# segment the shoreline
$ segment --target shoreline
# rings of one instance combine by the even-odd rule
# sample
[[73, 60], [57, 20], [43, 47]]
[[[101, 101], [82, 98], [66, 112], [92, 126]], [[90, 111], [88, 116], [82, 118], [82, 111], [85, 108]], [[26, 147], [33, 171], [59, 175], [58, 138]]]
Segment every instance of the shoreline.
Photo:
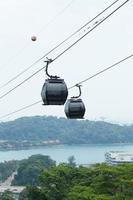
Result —
[[133, 143], [104, 143], [100, 144], [95, 143], [91, 144], [57, 144], [53, 145], [51, 144], [47, 145], [43, 146], [45, 145], [32, 146], [20, 148], [2, 148], [1, 147], [0, 152], [17, 151], [30, 150], [40, 149], [55, 148], [55, 147], [58, 148], [66, 146], [71, 147], [75, 147], [79, 146], [82, 147], [82, 146], [84, 147], [91, 146], [89, 147], [94, 146], [106, 146], [104, 145], [109, 146], [120, 146], [133, 145]]

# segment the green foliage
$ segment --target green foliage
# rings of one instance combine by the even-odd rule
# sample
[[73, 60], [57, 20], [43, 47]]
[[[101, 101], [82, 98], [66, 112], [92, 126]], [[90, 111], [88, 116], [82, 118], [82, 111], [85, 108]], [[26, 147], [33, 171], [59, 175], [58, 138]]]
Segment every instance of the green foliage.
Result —
[[[30, 193], [30, 200], [34, 200], [36, 195], [40, 197], [40, 200], [44, 198], [44, 199], [49, 200], [133, 200], [133, 165], [131, 164], [121, 165], [113, 167], [109, 166], [105, 164], [100, 164], [87, 168], [81, 166], [77, 168], [78, 167], [71, 167], [67, 164], [62, 164], [53, 167], [47, 171], [43, 172], [40, 177], [40, 187], [38, 188], [34, 187], [26, 190]], [[34, 197], [33, 199], [32, 194]]]
[[0, 181], [2, 182], [6, 180], [11, 174], [17, 170], [18, 165], [18, 161], [5, 161], [4, 163], [0, 163]]
[[117, 143], [124, 143], [133, 142], [133, 126], [122, 126], [105, 122], [95, 122], [87, 120], [82, 121], [74, 120], [68, 120], [63, 118], [49, 117], [45, 117], [38, 116], [34, 117], [24, 117], [10, 122], [0, 123], [0, 140], [8, 140], [9, 143], [20, 144], [16, 147], [20, 148], [21, 143], [28, 145], [28, 143], [32, 144], [36, 144], [38, 143], [43, 144], [42, 142], [44, 141], [57, 140], [64, 144], [86, 144]]
[[27, 184], [34, 185], [38, 185], [38, 176], [45, 170], [46, 170], [55, 165], [55, 161], [51, 160], [49, 156], [39, 155], [34, 155], [26, 159], [21, 161], [19, 165], [18, 172], [17, 170], [17, 175], [15, 175], [15, 177], [12, 183], [12, 185], [29, 185]]
[[[24, 189], [19, 195], [19, 200], [28, 200], [28, 190], [31, 190], [30, 189], [29, 187], [27, 191], [27, 189]], [[34, 190], [33, 189], [33, 191], [34, 191]]]
[[13, 193], [7, 190], [8, 191], [6, 191], [2, 194], [0, 196], [0, 200], [15, 200], [13, 196]]
[[92, 200], [92, 199], [94, 200], [94, 195], [95, 197], [94, 192], [91, 188], [84, 186], [74, 186], [70, 192], [68, 194], [68, 200], [82, 200], [80, 199], [85, 200]]
[[68, 159], [68, 165], [72, 167], [76, 167], [75, 157], [74, 156], [70, 156]]
[[54, 199], [63, 200], [65, 198], [68, 191], [69, 185], [70, 187], [71, 177], [72, 177], [74, 172], [74, 168], [71, 167], [66, 164], [61, 164], [57, 167], [54, 167], [50, 169], [50, 170], [43, 173], [40, 178], [40, 182], [42, 187], [45, 187], [46, 192], [47, 190], [47, 195], [50, 200]]
[[45, 191], [42, 191], [42, 190], [38, 188], [33, 186], [34, 187], [29, 186], [28, 186], [26, 191], [26, 189], [21, 192], [19, 196], [19, 200], [33, 200], [31, 199], [38, 200], [48, 200], [45, 194]]
[[112, 199], [108, 196], [104, 195], [99, 195], [95, 194], [94, 190], [92, 188], [84, 186], [74, 186], [70, 192], [68, 194], [68, 200], [110, 200]]

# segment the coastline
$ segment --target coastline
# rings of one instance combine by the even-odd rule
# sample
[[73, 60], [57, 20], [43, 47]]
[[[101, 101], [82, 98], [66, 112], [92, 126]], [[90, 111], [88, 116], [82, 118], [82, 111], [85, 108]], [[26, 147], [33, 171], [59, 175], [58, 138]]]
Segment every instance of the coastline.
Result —
[[4, 148], [0, 148], [0, 152], [16, 151], [31, 150], [39, 149], [54, 148], [52, 149], [56, 148], [65, 147], [63, 146], [70, 147], [78, 147], [78, 146], [82, 147], [86, 147], [101, 146], [124, 146], [133, 145], [133, 143], [104, 143], [96, 144], [98, 143], [89, 144], [91, 143], [86, 144], [80, 143], [82, 144], [55, 144], [41, 145], [37, 145], [22, 147], [6, 148], [8, 147]]

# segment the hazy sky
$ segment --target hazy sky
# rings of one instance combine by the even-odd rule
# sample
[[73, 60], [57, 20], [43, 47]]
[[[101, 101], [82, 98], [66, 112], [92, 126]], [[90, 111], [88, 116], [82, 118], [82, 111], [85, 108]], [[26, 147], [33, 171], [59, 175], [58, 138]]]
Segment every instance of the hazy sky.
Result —
[[[64, 39], [114, 1], [112, 0], [52, 0], [25, 0], [21, 1], [15, 0], [4, 0], [0, 2], [0, 50], [1, 54], [0, 65], [0, 86], [27, 67]], [[133, 53], [133, 1], [131, 0], [128, 3], [101, 25], [50, 66], [50, 73], [59, 75], [66, 80], [68, 87], [84, 79], [102, 69], [116, 62]], [[133, 93], [132, 89], [133, 83], [133, 58], [109, 71], [83, 84], [82, 91], [82, 98], [86, 106], [86, 119], [95, 120], [104, 119], [109, 121], [133, 123]], [[41, 99], [41, 89], [46, 77], [43, 71], [0, 101], [0, 116], [9, 113], [22, 107], [33, 103]], [[9, 120], [23, 116], [46, 115], [52, 115], [65, 117], [64, 110], [64, 106], [43, 106], [40, 104], [4, 119]], [[24, 75], [6, 87], [0, 90], [0, 96], [7, 91], [44, 65], [42, 60]], [[69, 91], [69, 98], [77, 93], [77, 89], [75, 88]], [[37, 41], [33, 43], [30, 39], [32, 35], [37, 35]], [[120, 0], [120, 4], [125, 0]], [[61, 11], [69, 5], [63, 12]]]

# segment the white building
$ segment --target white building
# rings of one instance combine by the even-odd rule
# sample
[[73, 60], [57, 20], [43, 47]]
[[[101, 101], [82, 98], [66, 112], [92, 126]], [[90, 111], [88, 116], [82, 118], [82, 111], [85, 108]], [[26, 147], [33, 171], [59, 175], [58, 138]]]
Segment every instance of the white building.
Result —
[[131, 153], [123, 151], [111, 151], [106, 153], [105, 154], [105, 159], [106, 163], [110, 165], [114, 165], [126, 163], [133, 163], [133, 153]]

